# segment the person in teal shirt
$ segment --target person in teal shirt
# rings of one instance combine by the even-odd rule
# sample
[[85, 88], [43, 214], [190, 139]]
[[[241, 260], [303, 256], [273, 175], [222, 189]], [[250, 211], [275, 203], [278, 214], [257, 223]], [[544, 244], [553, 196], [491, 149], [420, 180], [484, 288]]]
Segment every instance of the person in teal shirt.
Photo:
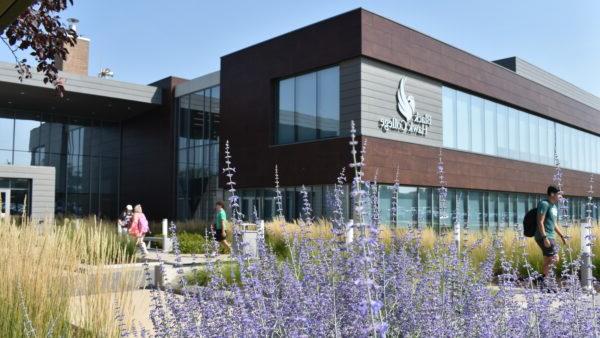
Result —
[[557, 263], [559, 259], [558, 252], [558, 247], [555, 240], [557, 234], [565, 245], [566, 244], [564, 236], [558, 226], [558, 209], [557, 204], [562, 196], [562, 192], [554, 186], [547, 187], [547, 198], [538, 203], [537, 212], [537, 226], [535, 234], [535, 240], [542, 251], [543, 255], [543, 273], [542, 278], [548, 276], [551, 267]]
[[224, 209], [224, 204], [221, 200], [215, 203], [215, 211], [216, 211], [214, 223], [211, 228], [215, 240], [226, 247], [231, 251], [231, 247], [227, 240], [227, 218], [226, 213]]

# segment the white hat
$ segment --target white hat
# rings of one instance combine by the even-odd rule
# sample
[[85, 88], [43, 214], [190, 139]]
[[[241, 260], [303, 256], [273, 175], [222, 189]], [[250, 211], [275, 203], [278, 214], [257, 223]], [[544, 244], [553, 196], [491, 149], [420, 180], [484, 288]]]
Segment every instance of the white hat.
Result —
[[128, 205], [127, 204], [126, 209], [132, 211], [130, 210], [134, 210], [133, 209], [132, 205]]

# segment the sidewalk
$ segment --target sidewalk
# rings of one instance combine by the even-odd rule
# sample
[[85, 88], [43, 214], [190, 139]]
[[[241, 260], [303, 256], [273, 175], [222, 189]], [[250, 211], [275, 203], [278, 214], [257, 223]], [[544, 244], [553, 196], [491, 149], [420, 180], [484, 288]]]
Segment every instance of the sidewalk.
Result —
[[[180, 257], [181, 260], [180, 263], [182, 266], [186, 266], [205, 265], [211, 262], [232, 262], [234, 259], [229, 255], [221, 254], [214, 257], [208, 257], [204, 254], [181, 254]], [[176, 255], [172, 253], [164, 253], [160, 251], [153, 250], [149, 250], [149, 254], [147, 256], [148, 261], [153, 262], [158, 262], [161, 260], [167, 265], [175, 266], [177, 263], [176, 259]], [[138, 261], [143, 261], [143, 257], [139, 256]]]

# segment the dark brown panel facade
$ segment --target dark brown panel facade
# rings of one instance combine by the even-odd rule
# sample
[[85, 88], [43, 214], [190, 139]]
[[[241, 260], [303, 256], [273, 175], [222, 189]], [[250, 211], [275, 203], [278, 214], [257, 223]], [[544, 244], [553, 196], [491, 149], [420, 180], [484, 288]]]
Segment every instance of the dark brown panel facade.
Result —
[[120, 182], [120, 204], [142, 204], [145, 213], [149, 219], [158, 220], [165, 218], [173, 219], [175, 212], [175, 182], [174, 182], [176, 154], [174, 143], [174, 125], [175, 121], [173, 92], [175, 85], [184, 81], [183, 79], [170, 77], [151, 84], [163, 89], [163, 105], [158, 108], [129, 120], [123, 121], [122, 126], [122, 152]]
[[[600, 112], [570, 98], [520, 76], [501, 66], [479, 58], [365, 10], [358, 9], [275, 38], [223, 57], [221, 61], [221, 144], [230, 141], [234, 165], [237, 169], [235, 180], [239, 188], [273, 186], [273, 167], [279, 164], [282, 186], [291, 186], [333, 183], [342, 167], [347, 167], [350, 160], [347, 138], [343, 138], [280, 146], [272, 144], [275, 130], [276, 81], [280, 78], [324, 67], [360, 56], [366, 56], [440, 81], [512, 106], [595, 132], [600, 134]], [[444, 150], [449, 187], [514, 192], [543, 193], [553, 177], [553, 167], [451, 150]], [[439, 148], [368, 137], [367, 178], [372, 179], [379, 168], [379, 182], [392, 183], [399, 164], [401, 183], [405, 185], [426, 186], [438, 186], [436, 173]], [[564, 182], [568, 194], [583, 196], [587, 195], [589, 175], [565, 169]], [[221, 148], [221, 162], [225, 152]]]
[[474, 56], [466, 52], [373, 13], [362, 10], [362, 55], [370, 57], [409, 70], [419, 73], [463, 89], [484, 95], [503, 102], [595, 133], [600, 135], [600, 112], [586, 105], [523, 77], [501, 66]]
[[[548, 185], [553, 183], [554, 167], [452, 150], [443, 149], [443, 159], [448, 187], [484, 190], [544, 194]], [[439, 155], [439, 148], [369, 137], [363, 137], [367, 142], [365, 178], [372, 181], [377, 171], [379, 181], [383, 183], [393, 183], [396, 175], [396, 168], [399, 167], [399, 177], [401, 185], [434, 186], [439, 186], [437, 174], [437, 166]], [[563, 182], [567, 195], [586, 196], [589, 189], [589, 174], [571, 170], [563, 170]], [[600, 197], [600, 192], [595, 194]]]
[[220, 155], [222, 164], [224, 155], [223, 146], [226, 140], [230, 141], [234, 165], [237, 169], [235, 180], [239, 187], [273, 187], [273, 169], [276, 163], [280, 168], [282, 185], [320, 184], [334, 182], [342, 166], [349, 161], [349, 153], [345, 151], [347, 143], [346, 139], [328, 140], [281, 146], [273, 145], [275, 116], [276, 79], [334, 64], [360, 55], [360, 10], [355, 10], [264, 42], [225, 56], [221, 60], [221, 148]]

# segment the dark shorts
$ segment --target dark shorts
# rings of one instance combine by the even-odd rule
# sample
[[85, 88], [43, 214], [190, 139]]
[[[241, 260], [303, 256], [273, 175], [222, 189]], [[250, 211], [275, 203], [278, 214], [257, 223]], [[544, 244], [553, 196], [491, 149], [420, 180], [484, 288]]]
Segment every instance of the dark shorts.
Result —
[[535, 240], [538, 245], [542, 251], [544, 257], [551, 257], [557, 255], [558, 255], [558, 246], [555, 241], [555, 239], [548, 238], [548, 239], [550, 243], [550, 247], [545, 247], [543, 239], [540, 239], [536, 238]]
[[216, 241], [220, 242], [224, 240], [226, 238], [223, 235], [223, 230], [214, 230], [214, 237]]

